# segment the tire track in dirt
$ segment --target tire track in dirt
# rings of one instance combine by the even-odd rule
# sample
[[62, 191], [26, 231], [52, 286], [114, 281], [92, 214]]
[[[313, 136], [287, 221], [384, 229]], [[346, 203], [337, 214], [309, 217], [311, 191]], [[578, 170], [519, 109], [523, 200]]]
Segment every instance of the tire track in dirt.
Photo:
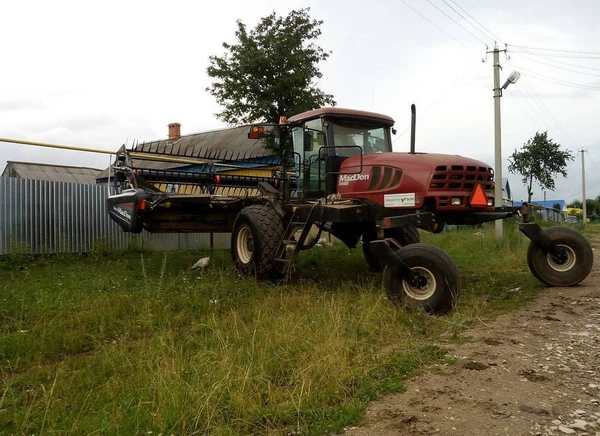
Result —
[[579, 286], [568, 288], [549, 288], [541, 291], [537, 299], [521, 309], [499, 317], [492, 322], [467, 332], [470, 342], [447, 347], [458, 362], [451, 366], [434, 366], [424, 374], [407, 382], [407, 391], [372, 403], [367, 410], [367, 422], [366, 426], [347, 429], [345, 435], [358, 436], [391, 435], [559, 435], [567, 434], [600, 436], [600, 285], [600, 267], [596, 248], [600, 246], [600, 238], [593, 241], [595, 262], [591, 273]]

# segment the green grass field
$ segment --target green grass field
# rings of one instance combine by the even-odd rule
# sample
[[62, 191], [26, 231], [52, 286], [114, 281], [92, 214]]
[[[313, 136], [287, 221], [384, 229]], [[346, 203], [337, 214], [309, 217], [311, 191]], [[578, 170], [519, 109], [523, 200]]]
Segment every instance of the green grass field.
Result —
[[[367, 402], [384, 394], [402, 391], [404, 381], [430, 364], [452, 364], [444, 350], [444, 343], [462, 340], [464, 329], [523, 304], [543, 288], [528, 271], [525, 252], [528, 242], [511, 223], [506, 223], [506, 236], [499, 244], [493, 239], [493, 225], [434, 235], [423, 234], [423, 240], [444, 248], [460, 266], [464, 289], [453, 312], [436, 318], [393, 306], [385, 297], [380, 275], [369, 271], [360, 251], [337, 245], [304, 251], [286, 283], [277, 284], [239, 278], [232, 266], [228, 252], [97, 252], [86, 255], [61, 255], [39, 258], [17, 255], [0, 259], [0, 435], [97, 434], [229, 435], [246, 434], [317, 435], [341, 432], [345, 426], [361, 423]], [[200, 256], [211, 255], [211, 266], [197, 273], [188, 269]]]

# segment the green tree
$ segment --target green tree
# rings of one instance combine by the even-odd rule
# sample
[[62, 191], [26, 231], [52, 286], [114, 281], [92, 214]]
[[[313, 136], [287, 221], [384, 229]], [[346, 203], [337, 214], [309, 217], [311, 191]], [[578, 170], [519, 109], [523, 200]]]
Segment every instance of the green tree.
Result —
[[508, 168], [511, 173], [521, 175], [528, 192], [528, 202], [531, 203], [532, 191], [532, 187], [534, 180], [544, 190], [548, 190], [552, 191], [555, 187], [554, 178], [559, 174], [566, 178], [567, 174], [566, 169], [567, 161], [574, 161], [574, 157], [570, 150], [561, 150], [561, 145], [548, 138], [547, 131], [543, 133], [536, 132], [535, 136], [524, 144], [520, 150], [515, 150], [512, 155], [508, 158], [510, 164]]
[[332, 95], [325, 93], [316, 87], [315, 81], [323, 76], [317, 65], [328, 58], [330, 54], [314, 43], [321, 33], [320, 27], [323, 22], [310, 18], [309, 8], [291, 11], [286, 17], [277, 16], [275, 12], [268, 16], [262, 18], [254, 29], [248, 31], [246, 25], [238, 19], [235, 35], [238, 41], [233, 44], [225, 43], [221, 44], [226, 51], [223, 56], [210, 56], [207, 74], [215, 81], [206, 89], [224, 109], [216, 116], [231, 125], [243, 123], [264, 122], [278, 123], [280, 116], [289, 116], [308, 110], [328, 105], [336, 105]]
[[571, 203], [567, 204], [567, 208], [576, 208], [581, 209], [583, 208], [583, 204], [581, 200], [573, 200]]
[[553, 209], [560, 210], [562, 209], [561, 204], [559, 203], [554, 203], [553, 205]]
[[594, 199], [586, 199], [586, 209], [587, 215], [598, 214], [599, 210], [599, 206], [598, 202]]

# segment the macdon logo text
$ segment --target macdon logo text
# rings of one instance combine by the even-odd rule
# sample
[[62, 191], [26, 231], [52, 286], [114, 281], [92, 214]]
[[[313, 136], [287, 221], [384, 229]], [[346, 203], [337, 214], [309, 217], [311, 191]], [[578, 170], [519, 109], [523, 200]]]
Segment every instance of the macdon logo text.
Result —
[[368, 174], [354, 174], [350, 175], [346, 174], [342, 174], [339, 176], [338, 185], [341, 186], [346, 186], [353, 182], [358, 181], [365, 181], [370, 179], [368, 178], [370, 178]]
[[113, 210], [114, 210], [120, 215], [129, 220], [131, 220], [132, 217], [131, 216], [128, 212], [120, 207], [116, 206], [113, 206]]

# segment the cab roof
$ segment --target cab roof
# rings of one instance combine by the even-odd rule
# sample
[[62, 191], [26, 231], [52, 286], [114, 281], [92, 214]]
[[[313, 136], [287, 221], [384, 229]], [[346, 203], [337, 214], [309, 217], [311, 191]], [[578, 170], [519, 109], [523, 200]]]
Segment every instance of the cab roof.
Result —
[[390, 117], [386, 115], [373, 112], [334, 107], [325, 107], [323, 108], [315, 109], [298, 114], [291, 117], [286, 121], [291, 124], [299, 124], [310, 119], [330, 117], [331, 118], [353, 118], [368, 121], [368, 120], [382, 122], [391, 126], [394, 124], [394, 120]]

